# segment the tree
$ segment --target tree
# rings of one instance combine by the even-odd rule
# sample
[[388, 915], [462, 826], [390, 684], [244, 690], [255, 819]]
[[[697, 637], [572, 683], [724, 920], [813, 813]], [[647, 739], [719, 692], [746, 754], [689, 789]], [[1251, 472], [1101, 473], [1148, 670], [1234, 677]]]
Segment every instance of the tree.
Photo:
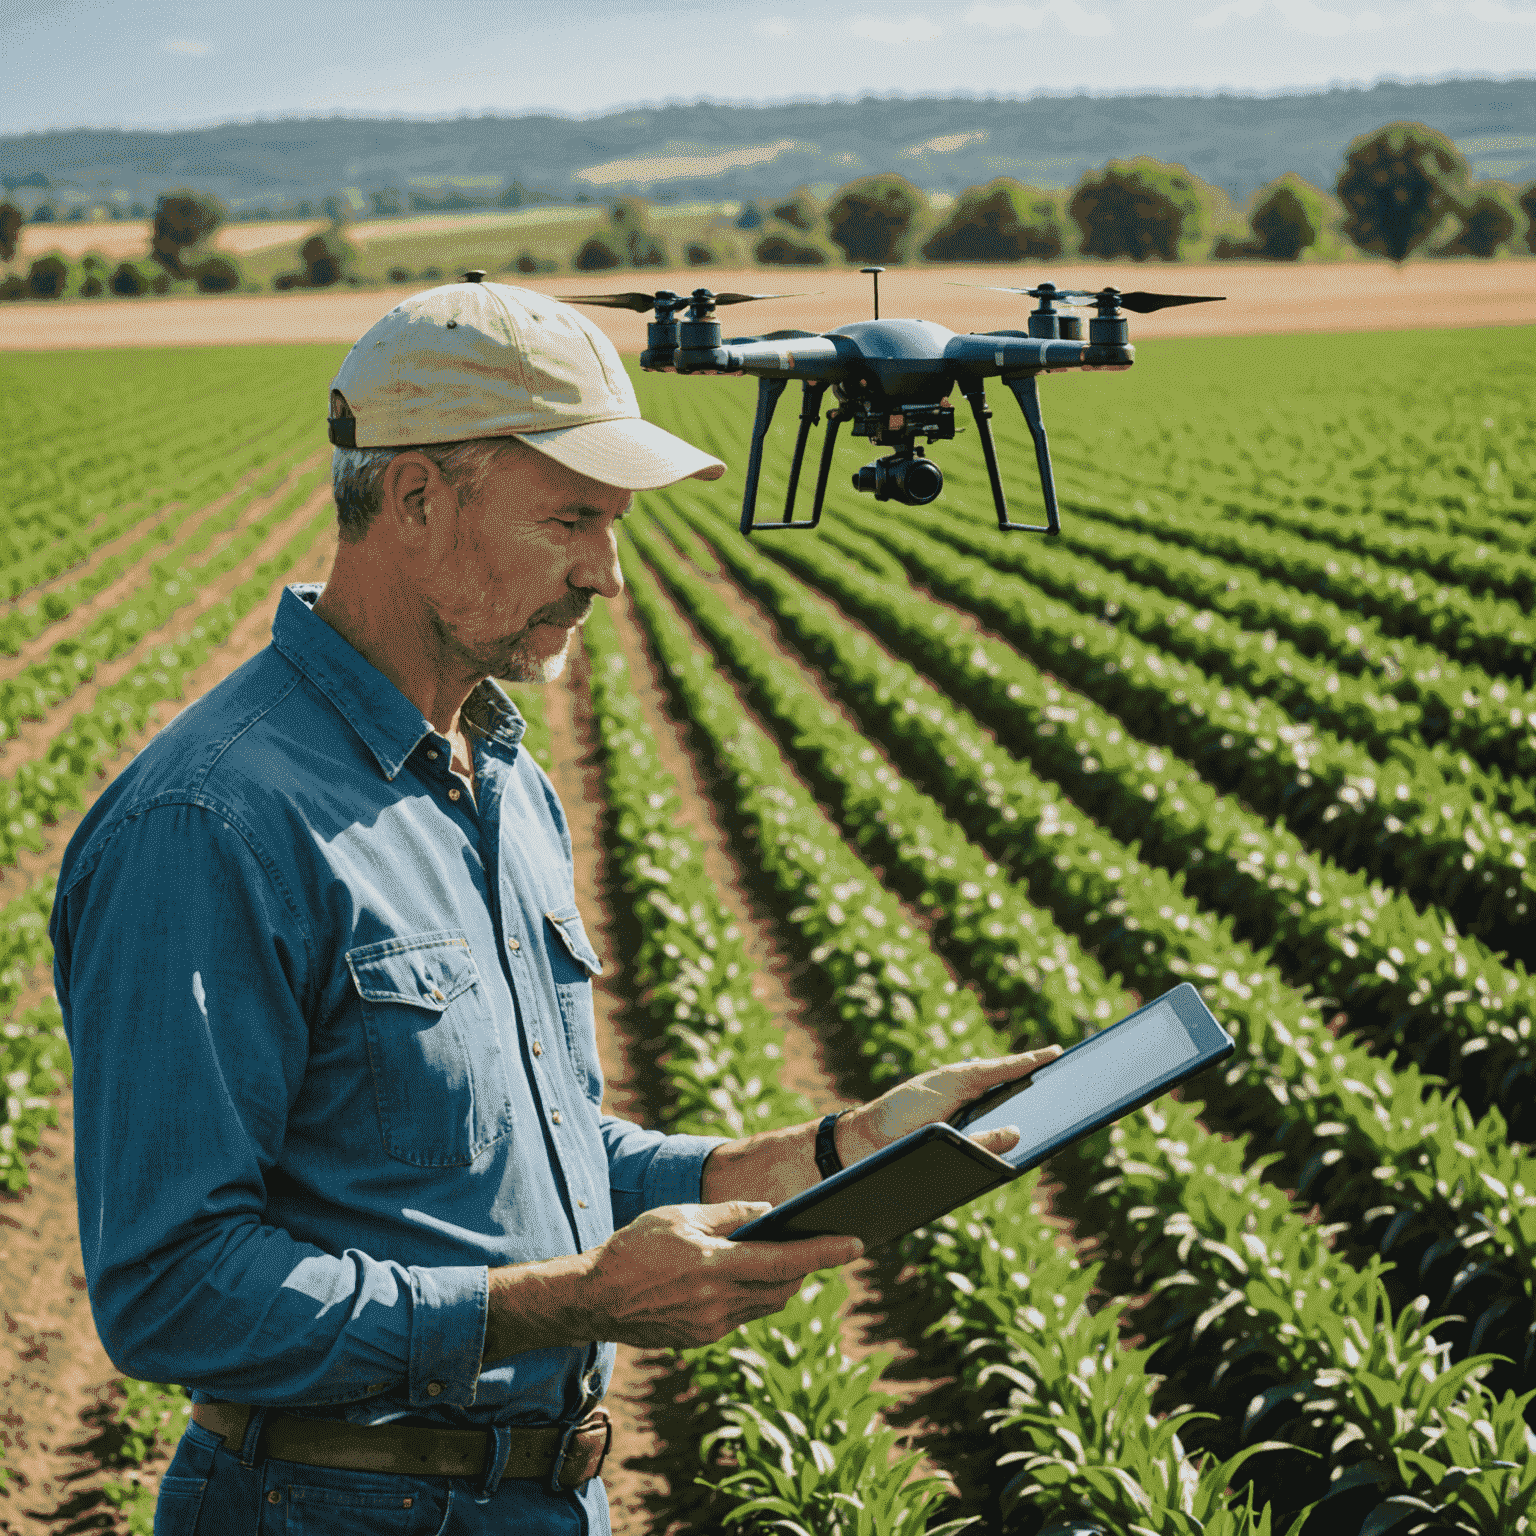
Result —
[[514, 178], [497, 198], [497, 205], [504, 208], [515, 209], [523, 206], [528, 200], [528, 194], [521, 181]]
[[638, 197], [626, 196], [618, 199], [610, 210], [610, 224], [613, 235], [622, 246], [630, 266], [637, 267], [665, 266], [667, 262], [666, 247], [652, 230], [650, 205]]
[[355, 251], [348, 241], [334, 227], [308, 237], [300, 247], [300, 258], [303, 265], [302, 282], [304, 286], [317, 287], [331, 286], [340, 281], [355, 258]]
[[611, 234], [606, 231], [600, 231], [589, 238], [577, 251], [573, 264], [578, 271], [606, 270], [623, 264], [624, 256]]
[[929, 206], [923, 193], [905, 178], [891, 174], [880, 174], [852, 181], [834, 194], [825, 211], [829, 236], [851, 263], [898, 264], [905, 260], [918, 222]]
[[742, 205], [739, 213], [735, 221], [735, 228], [743, 230], [749, 230], [761, 227], [763, 221], [763, 217], [755, 202], [745, 201]]
[[400, 215], [402, 211], [401, 193], [398, 188], [389, 187], [375, 190], [369, 194], [374, 217], [391, 217]]
[[1111, 259], [1125, 257], [1141, 262], [1153, 256], [1165, 261], [1178, 260], [1181, 245], [1198, 240], [1204, 231], [1204, 203], [1197, 180], [1185, 167], [1141, 157], [1131, 161], [1109, 161], [1102, 171], [1083, 174], [1067, 208], [1070, 216], [1082, 231], [1081, 254]]
[[1418, 122], [1394, 122], [1350, 142], [1335, 190], [1345, 209], [1344, 233], [1360, 248], [1400, 263], [1429, 237], [1445, 216], [1461, 206], [1467, 175], [1466, 161], [1448, 137]]
[[31, 223], [48, 223], [55, 222], [56, 217], [54, 208], [48, 202], [42, 202], [35, 206], [31, 216]]
[[205, 293], [218, 293], [236, 291], [243, 281], [243, 273], [237, 262], [225, 256], [212, 256], [197, 265], [192, 271], [198, 290]]
[[1327, 222], [1329, 205], [1326, 194], [1294, 173], [1288, 173], [1263, 187], [1255, 194], [1251, 224], [1254, 236], [1253, 253], [1274, 260], [1297, 260], [1303, 251], [1315, 245]]
[[1460, 226], [1459, 231], [1434, 254], [1445, 256], [1470, 256], [1489, 259], [1514, 238], [1521, 208], [1514, 191], [1499, 182], [1487, 181], [1471, 187], [1459, 212]]
[[107, 283], [112, 293], [121, 296], [138, 296], [143, 294], [148, 286], [144, 275], [135, 264], [124, 261], [116, 268]]
[[0, 203], [0, 259], [8, 262], [14, 258], [20, 233], [24, 223], [24, 218], [19, 208], [10, 201]]
[[59, 298], [65, 294], [69, 269], [66, 261], [58, 253], [50, 253], [33, 261], [29, 269], [27, 280], [28, 289], [33, 296], [43, 298]]
[[925, 258], [940, 261], [1015, 261], [1023, 259], [1053, 260], [1061, 254], [1063, 243], [1058, 203], [1051, 195], [1008, 178], [999, 178], [985, 185], [969, 188], [960, 194], [933, 236], [921, 247]]
[[793, 192], [789, 197], [774, 205], [770, 211], [772, 217], [803, 233], [812, 233], [820, 227], [822, 215], [820, 204], [807, 188], [802, 187]]
[[1536, 180], [1524, 187], [1518, 198], [1518, 204], [1528, 219], [1525, 240], [1528, 248], [1536, 255]]
[[753, 250], [754, 260], [765, 265], [808, 266], [829, 264], [832, 257], [826, 241], [802, 235], [784, 228], [776, 230], [771, 230], [758, 240]]
[[152, 227], [150, 256], [171, 276], [180, 279], [191, 275], [185, 258], [188, 252], [202, 245], [224, 221], [225, 211], [218, 199], [209, 193], [186, 189], [161, 195], [157, 200]]

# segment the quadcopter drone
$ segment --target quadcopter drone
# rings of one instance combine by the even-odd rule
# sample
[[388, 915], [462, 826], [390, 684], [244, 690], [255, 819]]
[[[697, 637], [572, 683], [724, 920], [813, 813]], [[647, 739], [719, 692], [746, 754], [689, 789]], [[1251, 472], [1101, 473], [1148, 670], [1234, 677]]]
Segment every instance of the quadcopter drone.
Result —
[[[953, 439], [957, 430], [949, 393], [957, 386], [973, 410], [1001, 531], [1060, 532], [1053, 476], [1036, 383], [1039, 374], [1069, 370], [1125, 370], [1135, 359], [1122, 310], [1141, 313], [1220, 297], [1057, 289], [1053, 284], [993, 290], [1036, 298], [1026, 329], [959, 334], [927, 320], [879, 319], [878, 267], [865, 267], [874, 280], [875, 318], [818, 334], [792, 329], [724, 340], [716, 306], [794, 295], [663, 291], [567, 296], [567, 302], [654, 312], [639, 365], [646, 371], [758, 377], [759, 392], [740, 523], [741, 531], [815, 528], [820, 520], [838, 430], [849, 422], [851, 434], [893, 451], [854, 473], [853, 488], [885, 501], [920, 507], [937, 499], [943, 487], [943, 472], [918, 443]], [[995, 375], [1014, 393], [1032, 435], [1047, 517], [1042, 526], [1011, 521], [1000, 477], [984, 382]], [[776, 522], [756, 518], [756, 503], [764, 443], [780, 397], [791, 379], [802, 380], [802, 405], [782, 518]], [[794, 506], [810, 429], [821, 421], [821, 401], [830, 387], [837, 402], [828, 413], [810, 519], [794, 521]], [[1095, 308], [1084, 343], [1081, 317], [1058, 313], [1056, 306]]]

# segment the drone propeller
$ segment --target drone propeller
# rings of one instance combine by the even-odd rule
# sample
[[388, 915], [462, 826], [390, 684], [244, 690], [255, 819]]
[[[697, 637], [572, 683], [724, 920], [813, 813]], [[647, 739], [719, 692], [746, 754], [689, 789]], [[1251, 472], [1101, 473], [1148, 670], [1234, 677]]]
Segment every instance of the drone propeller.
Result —
[[[694, 302], [691, 295], [679, 295], [666, 291], [651, 293], [631, 291], [618, 293], [575, 296], [563, 295], [563, 302], [627, 309], [640, 313], [665, 307], [669, 311], [688, 307]], [[757, 300], [782, 298], [801, 295], [776, 294], [725, 293], [710, 296], [714, 305], [728, 305]]]
[[1059, 290], [1050, 285], [1027, 289], [1023, 288], [954, 283], [955, 286], [968, 286], [1044, 299], [1074, 307], [1092, 304], [1112, 294], [1116, 294], [1115, 302], [1118, 307], [1137, 313], [1149, 313], [1163, 308], [1194, 303], [1224, 300], [1225, 296], [1199, 296], [1156, 294], [1138, 291], [1123, 294], [1109, 287], [1097, 293], [1080, 290]]
[[721, 345], [742, 345], [762, 341], [777, 341], [807, 339], [814, 339], [823, 334], [794, 329], [787, 329], [770, 332], [760, 336], [748, 336], [725, 338]]

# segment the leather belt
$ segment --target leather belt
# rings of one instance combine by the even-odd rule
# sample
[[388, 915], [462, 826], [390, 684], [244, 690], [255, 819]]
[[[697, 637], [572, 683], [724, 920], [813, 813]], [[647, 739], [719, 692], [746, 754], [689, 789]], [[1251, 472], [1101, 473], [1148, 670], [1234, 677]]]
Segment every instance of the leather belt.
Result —
[[[401, 1475], [484, 1477], [496, 1438], [488, 1431], [389, 1424], [361, 1426], [343, 1420], [298, 1418], [274, 1412], [264, 1423], [259, 1448], [272, 1458], [320, 1467]], [[599, 1473], [611, 1441], [612, 1426], [608, 1410], [600, 1406], [575, 1426], [507, 1426], [511, 1444], [501, 1477], [536, 1479], [567, 1492]], [[191, 1416], [201, 1427], [224, 1438], [227, 1449], [240, 1447], [253, 1410], [250, 1404], [194, 1403]]]

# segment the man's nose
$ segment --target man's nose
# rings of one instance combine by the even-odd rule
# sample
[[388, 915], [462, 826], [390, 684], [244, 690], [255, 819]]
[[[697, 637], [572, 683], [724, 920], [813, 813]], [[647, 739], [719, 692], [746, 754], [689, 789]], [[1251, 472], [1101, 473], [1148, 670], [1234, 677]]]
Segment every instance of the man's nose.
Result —
[[623, 580], [619, 563], [616, 528], [610, 527], [583, 539], [577, 561], [568, 578], [568, 585], [580, 589], [590, 589], [609, 599], [617, 598], [623, 590]]

